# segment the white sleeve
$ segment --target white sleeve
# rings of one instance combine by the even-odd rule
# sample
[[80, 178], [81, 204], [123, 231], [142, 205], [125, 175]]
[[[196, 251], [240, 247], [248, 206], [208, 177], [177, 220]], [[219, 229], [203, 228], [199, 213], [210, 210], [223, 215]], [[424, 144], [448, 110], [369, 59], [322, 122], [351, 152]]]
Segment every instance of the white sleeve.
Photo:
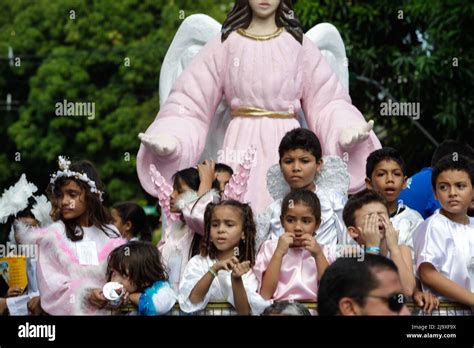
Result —
[[152, 296], [152, 300], [156, 311], [156, 315], [163, 315], [167, 313], [172, 309], [176, 302], [177, 298], [176, 294], [167, 282], [157, 293]]
[[331, 190], [321, 190], [317, 193], [321, 206], [321, 215], [322, 221], [320, 226], [316, 233], [316, 239], [321, 245], [332, 246], [338, 244], [338, 239], [340, 244], [347, 244], [345, 234], [347, 234], [342, 218], [342, 214], [346, 199], [344, 195]]
[[262, 296], [257, 292], [259, 285], [257, 278], [251, 269], [243, 278], [244, 287], [246, 291], [248, 302], [251, 309], [251, 315], [260, 315], [264, 310], [264, 309], [272, 304], [272, 300], [264, 300]]
[[420, 225], [416, 231], [415, 230], [413, 241], [415, 253], [416, 268], [417, 270], [422, 263], [428, 263], [432, 264], [438, 272], [441, 272], [442, 267], [446, 261], [447, 257], [446, 252], [448, 245], [449, 232], [443, 230], [443, 226], [441, 226], [432, 219]]
[[[208, 268], [206, 260], [201, 256], [197, 255], [190, 259], [186, 267], [179, 286], [179, 293], [178, 297], [180, 309], [185, 312], [189, 313], [198, 311], [204, 309], [207, 305], [210, 299], [212, 284], [201, 302], [194, 304], [188, 299], [195, 286], [202, 277], [208, 272]], [[214, 282], [216, 281], [215, 277], [213, 281]]]

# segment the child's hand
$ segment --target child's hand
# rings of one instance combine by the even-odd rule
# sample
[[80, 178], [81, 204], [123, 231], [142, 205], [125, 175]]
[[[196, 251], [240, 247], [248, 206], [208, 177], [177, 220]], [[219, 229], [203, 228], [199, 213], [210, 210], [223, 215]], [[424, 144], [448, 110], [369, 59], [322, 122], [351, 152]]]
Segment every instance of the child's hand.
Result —
[[100, 309], [104, 308], [109, 302], [108, 301], [103, 294], [102, 289], [96, 288], [97, 289], [92, 289], [88, 299], [91, 304], [96, 307]]
[[41, 307], [41, 303], [40, 296], [38, 296], [31, 298], [27, 303], [27, 307], [29, 314], [34, 316], [38, 316], [44, 313], [43, 309]]
[[429, 313], [431, 313], [433, 309], [437, 309], [439, 305], [439, 300], [437, 297], [430, 293], [426, 292], [422, 292], [418, 290], [415, 290], [415, 292], [413, 296], [413, 299], [419, 307], [423, 307], [423, 310]]
[[202, 163], [197, 165], [198, 173], [199, 171], [200, 185], [200, 189], [202, 185], [204, 187], [202, 188], [209, 190], [212, 186], [213, 180], [214, 182], [215, 168], [215, 162], [211, 160], [206, 160]]
[[285, 232], [279, 237], [277, 247], [275, 251], [275, 252], [279, 252], [282, 256], [286, 254], [288, 251], [291, 244], [293, 244], [294, 240], [294, 234], [289, 232]]
[[302, 240], [302, 245], [306, 250], [310, 252], [313, 257], [315, 258], [322, 253], [322, 250], [320, 246], [317, 242], [312, 236], [308, 234], [304, 234], [301, 238], [303, 241]]
[[399, 231], [396, 230], [391, 222], [384, 217], [383, 218], [383, 223], [385, 230], [385, 236], [388, 250], [391, 251], [398, 247], [398, 245]]
[[216, 273], [220, 270], [232, 271], [235, 265], [239, 263], [237, 258], [234, 255], [234, 257], [227, 259], [218, 261], [211, 267]]
[[214, 180], [215, 162], [212, 160], [206, 160], [202, 162], [203, 163], [197, 165], [197, 167], [199, 174], [200, 180], [202, 180], [208, 178], [211, 182]]
[[236, 279], [240, 278], [246, 273], [250, 270], [250, 261], [243, 261], [245, 262], [235, 264], [231, 274], [232, 278]]
[[19, 287], [10, 287], [7, 292], [6, 297], [15, 297], [21, 295], [23, 292], [25, 290]]
[[378, 223], [379, 218], [377, 214], [370, 214], [365, 217], [364, 227], [361, 231], [361, 234], [367, 246], [371, 246], [380, 247], [381, 238], [381, 234], [379, 230]]

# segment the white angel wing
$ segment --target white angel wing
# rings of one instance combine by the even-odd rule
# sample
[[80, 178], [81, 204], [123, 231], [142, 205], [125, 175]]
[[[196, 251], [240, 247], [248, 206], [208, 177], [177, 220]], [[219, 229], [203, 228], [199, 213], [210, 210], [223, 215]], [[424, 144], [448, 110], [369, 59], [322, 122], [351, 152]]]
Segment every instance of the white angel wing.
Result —
[[221, 26], [215, 19], [203, 14], [196, 14], [185, 18], [177, 31], [163, 61], [160, 73], [159, 89], [160, 99], [160, 103], [162, 106], [168, 97], [174, 83], [180, 75], [190, 63], [194, 57], [209, 40], [220, 32]]
[[[221, 30], [221, 24], [209, 16], [202, 14], [195, 14], [186, 18], [180, 26], [167, 52], [161, 68], [159, 90], [161, 106], [166, 101], [176, 80], [191, 62], [196, 55], [209, 40], [219, 34]], [[209, 159], [218, 160], [218, 150], [222, 147], [225, 131], [231, 119], [230, 114], [230, 110], [224, 98], [223, 99], [216, 111], [209, 129], [206, 145], [200, 160]]]
[[349, 90], [349, 79], [348, 62], [344, 44], [340, 34], [336, 27], [329, 23], [320, 23], [312, 28], [305, 34], [319, 49], [338, 77], [340, 81], [348, 93]]
[[[350, 179], [347, 169], [346, 163], [338, 156], [324, 156], [323, 159], [324, 164], [320, 172], [316, 175], [314, 183], [319, 188], [338, 191], [344, 195], [347, 195]], [[283, 177], [279, 164], [272, 165], [267, 172], [267, 189], [273, 200], [283, 199], [286, 194], [290, 192], [290, 187]]]

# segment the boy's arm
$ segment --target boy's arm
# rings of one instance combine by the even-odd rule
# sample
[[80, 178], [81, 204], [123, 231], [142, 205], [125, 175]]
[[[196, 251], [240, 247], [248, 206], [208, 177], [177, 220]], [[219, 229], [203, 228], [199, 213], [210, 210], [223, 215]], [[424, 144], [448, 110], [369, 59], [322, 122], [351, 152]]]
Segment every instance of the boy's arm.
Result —
[[416, 286], [416, 280], [412, 270], [411, 254], [410, 249], [406, 246], [398, 246], [390, 251], [390, 255], [392, 260], [397, 267], [404, 294], [407, 296], [412, 297]]
[[404, 293], [407, 296], [412, 297], [416, 286], [416, 280], [412, 270], [411, 253], [409, 247], [403, 245], [401, 246], [398, 245], [399, 235], [399, 231], [396, 230], [390, 220], [384, 217], [383, 222], [385, 229], [385, 234], [387, 247], [390, 252], [390, 257], [397, 267]]
[[424, 262], [419, 267], [419, 273], [421, 281], [434, 290], [440, 294], [457, 302], [462, 303], [471, 307], [474, 307], [474, 294], [452, 281], [436, 270], [432, 264]]

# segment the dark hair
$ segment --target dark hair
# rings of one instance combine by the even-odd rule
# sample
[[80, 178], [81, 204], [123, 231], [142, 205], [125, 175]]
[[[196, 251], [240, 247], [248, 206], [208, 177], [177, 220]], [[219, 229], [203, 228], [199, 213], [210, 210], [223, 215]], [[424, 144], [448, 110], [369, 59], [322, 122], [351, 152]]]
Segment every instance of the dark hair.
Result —
[[365, 205], [375, 202], [378, 202], [382, 204], [388, 209], [387, 202], [383, 196], [375, 191], [366, 189], [362, 191], [357, 193], [350, 197], [343, 209], [343, 219], [346, 227], [355, 226], [355, 212], [360, 209]]
[[129, 277], [131, 283], [137, 287], [137, 292], [141, 292], [148, 287], [153, 285], [156, 281], [169, 279], [162, 261], [161, 255], [156, 246], [149, 242], [134, 241], [122, 245], [114, 249], [108, 256], [107, 273], [107, 278], [109, 282], [114, 270], [125, 276]]
[[7, 219], [7, 220], [4, 226], [6, 226], [1, 230], [5, 231], [6, 235], [8, 236], [12, 226], [13, 225], [15, 220], [21, 218], [31, 218], [36, 219], [36, 218], [32, 212], [32, 209], [35, 203], [36, 203], [36, 199], [32, 196], [28, 198], [28, 203], [26, 207], [22, 210], [14, 215], [10, 215]]
[[[225, 164], [221, 163], [216, 163], [214, 169], [214, 170], [216, 173], [220, 172], [224, 172], [229, 174], [232, 176], [234, 172], [233, 171], [231, 167]], [[216, 189], [214, 190], [220, 191], [220, 184], [217, 178], [213, 181], [212, 186], [212, 188]]]
[[261, 316], [279, 315], [294, 316], [311, 316], [310, 311], [302, 304], [298, 302], [282, 301], [275, 302], [268, 307], [266, 307]]
[[199, 188], [200, 182], [199, 173], [197, 169], [193, 167], [191, 167], [179, 171], [174, 174], [173, 177], [173, 188], [178, 189], [179, 183], [178, 179], [180, 179], [186, 183], [192, 190], [197, 191]]
[[214, 171], [217, 172], [226, 172], [230, 174], [231, 175], [233, 175], [233, 169], [229, 166], [223, 163], [215, 163]]
[[446, 140], [439, 144], [432, 156], [431, 163], [431, 167], [434, 167], [439, 160], [447, 155], [451, 155], [455, 153], [465, 156], [469, 158], [474, 159], [474, 149], [470, 146], [454, 140]]
[[403, 175], [406, 175], [406, 168], [405, 163], [402, 157], [399, 152], [395, 149], [390, 147], [384, 147], [374, 151], [367, 157], [366, 166], [366, 177], [370, 179], [377, 164], [384, 160], [392, 160], [396, 162], [400, 167], [402, 171]]
[[[199, 172], [196, 167], [191, 167], [179, 171], [174, 174], [173, 179], [173, 188], [177, 190], [180, 188], [178, 179], [180, 179], [186, 183], [192, 190], [197, 191], [199, 190], [200, 182]], [[201, 237], [198, 233], [194, 233], [194, 236], [191, 245], [189, 253], [189, 258], [198, 254], [199, 252], [199, 248]]]
[[131, 232], [134, 237], [138, 237], [140, 234], [140, 239], [144, 241], [152, 241], [152, 231], [150, 227], [147, 222], [147, 217], [145, 212], [143, 208], [139, 205], [133, 202], [118, 202], [113, 205], [111, 209], [115, 209], [118, 213], [123, 223], [130, 222], [132, 227], [131, 228]]
[[279, 151], [279, 157], [280, 161], [287, 151], [298, 149], [302, 149], [307, 151], [311, 153], [316, 159], [318, 162], [322, 156], [322, 151], [320, 142], [318, 138], [315, 133], [308, 129], [302, 128], [295, 128], [285, 134], [280, 143], [278, 151]]
[[454, 158], [451, 154], [444, 157], [437, 162], [433, 169], [431, 178], [432, 184], [433, 189], [436, 189], [436, 183], [437, 179], [442, 172], [450, 170], [454, 170], [463, 171], [467, 173], [470, 179], [472, 185], [474, 185], [474, 166], [473, 161], [463, 156], [459, 156]]
[[287, 214], [289, 209], [290, 205], [295, 205], [300, 203], [310, 208], [313, 216], [315, 217], [316, 221], [321, 222], [321, 207], [319, 199], [315, 193], [309, 190], [305, 189], [298, 189], [293, 191], [292, 191], [285, 196], [282, 202], [281, 209], [281, 220]]
[[[252, 12], [248, 0], [236, 0], [233, 9], [228, 14], [222, 26], [221, 42], [225, 41], [232, 31], [234, 31], [240, 28], [248, 28], [252, 19]], [[303, 30], [299, 20], [293, 10], [292, 0], [281, 0], [275, 15], [275, 22], [278, 27], [284, 27], [301, 45], [303, 42]]]
[[[108, 227], [107, 224], [111, 223], [111, 217], [108, 211], [102, 203], [98, 194], [91, 192], [90, 187], [87, 183], [74, 177], [61, 177], [56, 180], [54, 185], [50, 184], [47, 189], [48, 195], [53, 208], [51, 214], [54, 221], [62, 220], [66, 228], [66, 234], [69, 239], [73, 241], [78, 241], [83, 239], [84, 232], [78, 218], [69, 220], [63, 219], [61, 211], [61, 201], [62, 195], [61, 188], [73, 181], [80, 187], [85, 196], [86, 213], [88, 217], [88, 221], [105, 233], [108, 237], [119, 237], [119, 234], [114, 230]], [[85, 160], [74, 162], [68, 167], [72, 171], [86, 174], [89, 179], [94, 181], [98, 190], [104, 192], [104, 186], [92, 162]]]
[[239, 256], [238, 258], [240, 262], [247, 261], [253, 266], [255, 262], [255, 245], [256, 229], [251, 208], [248, 204], [241, 203], [235, 200], [225, 200], [215, 204], [211, 203], [207, 205], [204, 216], [204, 235], [201, 242], [200, 252], [201, 256], [208, 256], [212, 259], [216, 258], [217, 249], [211, 241], [210, 239], [210, 235], [212, 216], [215, 208], [225, 206], [236, 208], [240, 211], [242, 220], [242, 230], [244, 231], [245, 239], [240, 241], [238, 248], [239, 248]]
[[365, 304], [366, 296], [380, 285], [376, 275], [379, 270], [391, 270], [398, 274], [398, 270], [395, 264], [389, 259], [381, 255], [365, 254], [365, 260], [361, 261], [355, 258], [339, 258], [328, 267], [321, 278], [318, 291], [318, 314], [322, 316], [333, 316], [338, 314], [339, 310], [339, 301], [344, 297], [348, 297], [353, 299], [362, 306]]

